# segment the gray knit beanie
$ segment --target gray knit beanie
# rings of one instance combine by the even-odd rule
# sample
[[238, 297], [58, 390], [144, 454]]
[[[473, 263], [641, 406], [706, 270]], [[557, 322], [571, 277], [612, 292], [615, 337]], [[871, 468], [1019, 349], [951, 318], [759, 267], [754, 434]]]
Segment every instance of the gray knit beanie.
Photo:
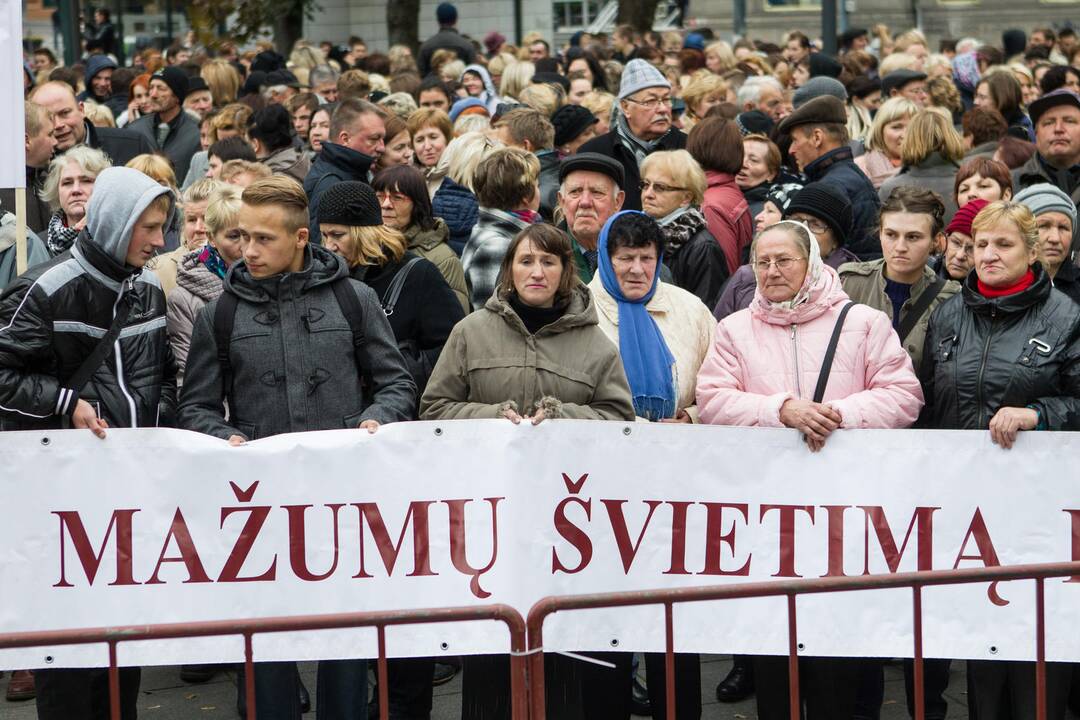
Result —
[[1059, 212], [1068, 216], [1074, 229], [1076, 228], [1077, 216], [1077, 209], [1070, 197], [1057, 187], [1048, 183], [1040, 183], [1021, 190], [1012, 200], [1027, 206], [1036, 217], [1047, 212]]

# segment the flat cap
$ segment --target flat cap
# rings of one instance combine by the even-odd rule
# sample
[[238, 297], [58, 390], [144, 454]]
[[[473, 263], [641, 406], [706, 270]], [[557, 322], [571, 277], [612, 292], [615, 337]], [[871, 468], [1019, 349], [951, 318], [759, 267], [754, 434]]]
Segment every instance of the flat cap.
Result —
[[1030, 118], [1033, 125], [1037, 125], [1040, 117], [1048, 110], [1054, 107], [1062, 105], [1070, 105], [1080, 109], [1080, 96], [1068, 89], [1063, 87], [1048, 93], [1031, 102], [1028, 109]]
[[573, 154], [561, 161], [559, 169], [559, 180], [561, 184], [570, 173], [577, 171], [587, 171], [596, 172], [612, 178], [621, 189], [625, 189], [625, 172], [621, 163], [615, 159], [600, 153], [590, 152]]
[[881, 80], [882, 99], [887, 101], [893, 89], [899, 90], [905, 85], [914, 81], [926, 80], [928, 76], [924, 73], [904, 68], [902, 68], [885, 75]]
[[788, 133], [792, 128], [806, 124], [838, 124], [845, 125], [847, 121], [847, 114], [844, 102], [832, 95], [822, 95], [808, 101], [785, 118], [778, 127], [778, 133]]

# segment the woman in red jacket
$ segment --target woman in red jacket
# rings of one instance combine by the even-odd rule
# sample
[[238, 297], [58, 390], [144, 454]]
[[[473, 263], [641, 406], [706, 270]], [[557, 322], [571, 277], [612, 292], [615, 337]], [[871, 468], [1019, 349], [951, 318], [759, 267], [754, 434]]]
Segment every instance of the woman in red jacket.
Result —
[[753, 221], [748, 204], [734, 179], [743, 165], [743, 147], [741, 134], [734, 122], [718, 117], [712, 117], [699, 122], [690, 133], [686, 148], [706, 172], [707, 187], [701, 209], [706, 219], [708, 229], [723, 249], [727, 261], [729, 275], [746, 262], [753, 235]]

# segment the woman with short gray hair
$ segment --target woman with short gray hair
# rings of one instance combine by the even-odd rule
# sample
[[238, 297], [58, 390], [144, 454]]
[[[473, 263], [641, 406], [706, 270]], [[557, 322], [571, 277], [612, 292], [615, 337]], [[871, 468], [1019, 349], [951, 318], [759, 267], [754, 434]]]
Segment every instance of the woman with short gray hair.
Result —
[[54, 211], [48, 223], [46, 233], [46, 243], [50, 256], [54, 257], [66, 251], [71, 247], [86, 221], [86, 210], [96, 177], [111, 164], [107, 156], [99, 150], [83, 146], [76, 146], [51, 161], [46, 180], [39, 195]]

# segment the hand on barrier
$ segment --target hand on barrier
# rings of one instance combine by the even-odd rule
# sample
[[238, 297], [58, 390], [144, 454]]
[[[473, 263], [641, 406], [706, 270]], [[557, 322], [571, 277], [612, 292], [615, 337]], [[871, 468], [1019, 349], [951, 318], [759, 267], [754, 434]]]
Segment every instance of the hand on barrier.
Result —
[[374, 434], [380, 427], [379, 423], [375, 420], [370, 419], [364, 421], [359, 424], [358, 429], [366, 429], [369, 434]]
[[94, 409], [89, 403], [84, 400], [78, 400], [74, 411], [72, 414], [72, 427], [79, 429], [90, 429], [94, 435], [101, 439], [105, 439], [108, 425], [105, 420], [98, 417]]
[[1014, 445], [1019, 430], [1034, 430], [1038, 423], [1038, 414], [1035, 410], [1028, 408], [1001, 407], [990, 421], [989, 426], [992, 441], [1005, 449], [1009, 449]]
[[780, 420], [784, 425], [801, 431], [806, 438], [807, 443], [811, 450], [816, 452], [822, 448], [828, 435], [841, 426], [842, 420], [840, 412], [826, 404], [817, 403], [807, 400], [791, 398], [785, 401], [781, 407], [779, 415]]
[[246, 442], [243, 436], [236, 434], [229, 437], [228, 440], [229, 445], [234, 446], [238, 446], [242, 445]]
[[675, 418], [668, 418], [662, 419], [658, 422], [672, 424], [692, 424], [692, 421], [685, 409], [680, 410]]
[[503, 412], [501, 416], [511, 421], [514, 425], [520, 424], [522, 417], [515, 409], [507, 407]]

